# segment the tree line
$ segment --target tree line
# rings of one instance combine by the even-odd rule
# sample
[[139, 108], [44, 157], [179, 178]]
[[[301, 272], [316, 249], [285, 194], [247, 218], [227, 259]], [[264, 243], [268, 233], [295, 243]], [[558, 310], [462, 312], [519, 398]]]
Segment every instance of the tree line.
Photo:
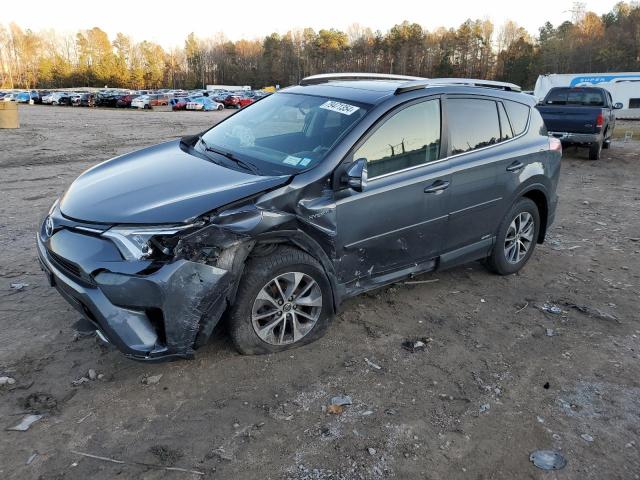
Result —
[[575, 3], [571, 19], [556, 27], [547, 21], [534, 37], [511, 20], [496, 29], [490, 20], [467, 20], [457, 28], [440, 28], [430, 31], [407, 21], [394, 26], [385, 33], [354, 24], [344, 31], [333, 29], [314, 30], [310, 28], [289, 31], [283, 35], [273, 33], [260, 40], [229, 41], [222, 33], [205, 39], [189, 34], [182, 48], [165, 49], [155, 43], [147, 41], [136, 42], [128, 35], [119, 33], [112, 39], [98, 27], [80, 31], [73, 35], [61, 35], [52, 30], [37, 32], [21, 28], [18, 24], [0, 25], [0, 86], [4, 88], [55, 88], [88, 86], [92, 87], [155, 88], [200, 88], [208, 84], [252, 85], [257, 88], [269, 85], [283, 86], [298, 83], [301, 78], [312, 74], [345, 71], [389, 73], [427, 77], [470, 77], [509, 81], [531, 89], [539, 74], [614, 71], [636, 71], [640, 69], [640, 4], [620, 2], [610, 12], [600, 15], [585, 10], [583, 4]]

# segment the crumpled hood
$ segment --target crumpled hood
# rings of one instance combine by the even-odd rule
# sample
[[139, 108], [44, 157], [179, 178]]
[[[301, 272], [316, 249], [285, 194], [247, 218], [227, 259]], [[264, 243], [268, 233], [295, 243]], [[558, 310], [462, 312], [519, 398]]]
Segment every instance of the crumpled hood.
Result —
[[75, 180], [61, 199], [60, 206], [62, 214], [75, 220], [109, 224], [154, 224], [186, 222], [206, 212], [243, 198], [286, 183], [290, 176], [258, 176], [224, 167], [183, 151], [178, 140], [146, 148], [106, 161], [86, 171]]

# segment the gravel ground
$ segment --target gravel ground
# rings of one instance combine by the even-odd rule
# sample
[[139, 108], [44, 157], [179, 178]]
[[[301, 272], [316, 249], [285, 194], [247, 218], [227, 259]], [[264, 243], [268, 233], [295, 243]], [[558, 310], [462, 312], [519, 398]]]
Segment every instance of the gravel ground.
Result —
[[[351, 299], [320, 342], [276, 356], [244, 357], [235, 352], [222, 327], [195, 360], [161, 364], [136, 364], [72, 328], [79, 316], [46, 282], [37, 265], [34, 238], [37, 224], [52, 202], [81, 171], [107, 158], [151, 144], [199, 131], [223, 117], [224, 112], [146, 112], [58, 107], [21, 107], [21, 129], [0, 131], [0, 374], [16, 381], [0, 387], [0, 479], [235, 479], [371, 479], [394, 478], [449, 479], [640, 479], [640, 301], [640, 143], [615, 142], [598, 163], [587, 160], [586, 150], [565, 150], [558, 216], [547, 240], [520, 274], [508, 277], [492, 276], [479, 263], [419, 277], [431, 283], [397, 284]], [[562, 452], [568, 465], [560, 472], [546, 473], [529, 463], [531, 451], [550, 448]], [[339, 394], [351, 395], [353, 403], [340, 414], [327, 413], [330, 398]], [[29, 412], [45, 415], [24, 432], [3, 430], [16, 424]], [[427, 349], [412, 353], [401, 348], [402, 341], [424, 337]], [[544, 305], [558, 307], [559, 313], [544, 312]], [[11, 288], [12, 283], [28, 284], [21, 289]], [[90, 458], [75, 451], [105, 458]]]

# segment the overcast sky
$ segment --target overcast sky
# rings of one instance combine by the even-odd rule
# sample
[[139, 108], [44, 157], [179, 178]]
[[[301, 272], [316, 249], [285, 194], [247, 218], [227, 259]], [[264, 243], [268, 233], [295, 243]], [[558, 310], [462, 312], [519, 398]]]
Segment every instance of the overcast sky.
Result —
[[[201, 37], [212, 36], [219, 31], [232, 40], [258, 38], [272, 32], [285, 33], [291, 29], [305, 27], [346, 29], [352, 22], [384, 32], [392, 26], [405, 20], [418, 23], [430, 30], [439, 27], [457, 27], [467, 19], [490, 19], [498, 26], [508, 19], [514, 20], [533, 34], [547, 20], [556, 25], [570, 19], [573, 0], [448, 0], [436, 2], [425, 0], [271, 0], [210, 1], [190, 0], [181, 2], [156, 0], [108, 0], [101, 2], [89, 2], [83, 0], [32, 0], [23, 7], [4, 8], [0, 22], [7, 23], [13, 21], [25, 28], [36, 30], [52, 28], [63, 33], [74, 33], [78, 30], [97, 26], [104, 30], [113, 38], [118, 31], [128, 34], [138, 41], [145, 39], [157, 42], [166, 48], [182, 46], [187, 33], [194, 32]], [[600, 14], [610, 10], [618, 0], [582, 0], [588, 9]]]

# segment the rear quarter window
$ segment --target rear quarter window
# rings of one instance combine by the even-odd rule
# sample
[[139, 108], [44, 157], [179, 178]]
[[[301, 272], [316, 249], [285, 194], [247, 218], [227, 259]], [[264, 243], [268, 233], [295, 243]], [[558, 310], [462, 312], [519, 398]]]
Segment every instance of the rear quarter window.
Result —
[[511, 125], [516, 136], [525, 132], [529, 120], [530, 108], [526, 105], [511, 101], [505, 100], [503, 103], [507, 111]]

